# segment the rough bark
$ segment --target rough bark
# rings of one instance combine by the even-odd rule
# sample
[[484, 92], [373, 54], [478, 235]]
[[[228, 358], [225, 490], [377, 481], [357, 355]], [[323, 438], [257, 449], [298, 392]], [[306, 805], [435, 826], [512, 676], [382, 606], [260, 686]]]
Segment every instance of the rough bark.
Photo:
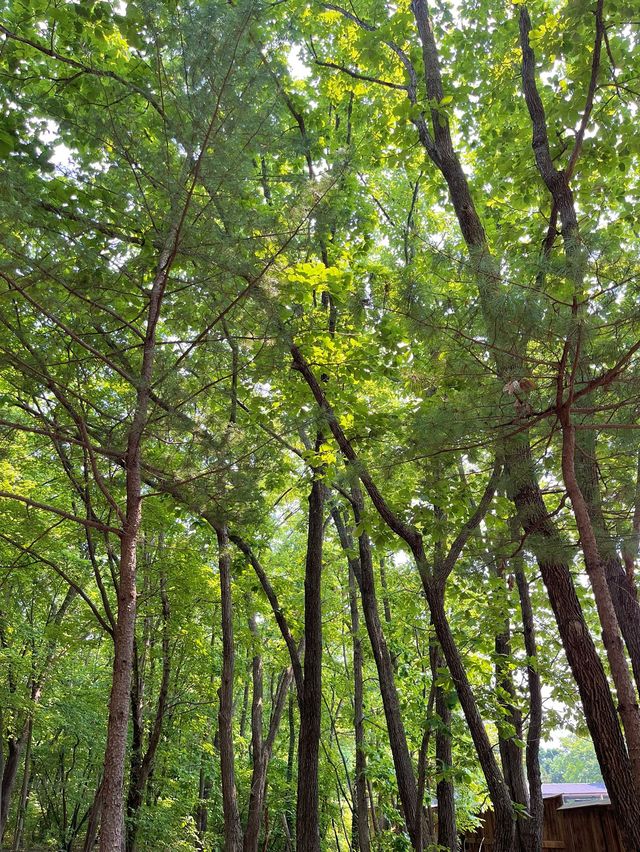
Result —
[[[528, 813], [529, 805], [529, 795], [524, 772], [522, 751], [516, 740], [523, 741], [523, 727], [522, 714], [517, 704], [517, 698], [510, 665], [512, 653], [511, 646], [511, 631], [508, 613], [505, 613], [501, 627], [496, 635], [494, 644], [496, 659], [495, 668], [498, 702], [503, 714], [502, 724], [498, 725], [499, 747], [504, 777], [511, 793], [512, 801], [520, 805]], [[515, 825], [517, 848], [523, 852], [539, 852], [540, 847], [537, 841], [535, 828], [528, 817], [518, 816]], [[498, 564], [496, 575], [503, 580], [504, 565]]]
[[235, 653], [233, 627], [233, 609], [231, 589], [231, 561], [229, 549], [229, 539], [225, 525], [218, 525], [216, 530], [219, 552], [219, 573], [221, 597], [222, 668], [219, 696], [218, 726], [220, 749], [220, 763], [224, 826], [224, 852], [239, 852], [242, 847], [242, 832], [237, 797], [233, 735], [233, 685], [235, 662]]
[[303, 694], [300, 702], [300, 723], [298, 749], [298, 771], [296, 829], [296, 852], [320, 852], [318, 772], [322, 695], [322, 637], [321, 584], [323, 541], [324, 486], [319, 478], [314, 478], [309, 497], [308, 535], [305, 574], [305, 649], [303, 679]]
[[264, 758], [263, 731], [263, 668], [262, 657], [259, 651], [259, 634], [255, 614], [249, 616], [249, 626], [254, 647], [252, 662], [252, 693], [251, 716], [251, 750], [253, 766], [252, 780], [247, 821], [243, 841], [244, 852], [257, 852], [259, 835], [262, 818], [262, 803], [264, 795], [264, 787], [263, 780], [266, 775], [266, 766]]
[[136, 613], [136, 568], [137, 546], [142, 517], [142, 504], [141, 493], [142, 439], [147, 420], [155, 354], [156, 332], [164, 294], [179, 241], [181, 218], [170, 230], [166, 243], [160, 255], [155, 275], [148, 296], [147, 321], [143, 345], [143, 352], [134, 412], [128, 433], [125, 460], [126, 492], [126, 505], [120, 540], [120, 556], [117, 597], [117, 619], [114, 631], [114, 654], [102, 791], [102, 812], [100, 842], [100, 852], [121, 852], [124, 844], [124, 798], [123, 793], [126, 750]]
[[354, 796], [354, 806], [353, 819], [357, 841], [356, 852], [369, 852], [370, 847], [366, 782], [366, 761], [364, 731], [364, 696], [362, 643], [360, 637], [360, 619], [358, 606], [357, 583], [353, 569], [349, 564], [349, 597], [353, 656], [354, 706], [355, 761]]
[[[451, 730], [452, 713], [442, 686], [436, 684], [435, 689], [435, 711], [440, 721], [435, 736], [435, 750], [436, 772], [441, 774], [436, 786], [436, 792], [438, 812], [438, 820], [437, 839], [438, 845], [452, 852], [456, 852], [459, 847], [456, 821], [454, 791], [454, 786], [451, 780], [446, 775], [453, 762]], [[432, 679], [435, 684], [437, 677], [437, 670], [443, 666], [440, 648], [433, 642], [430, 650]]]
[[[630, 659], [636, 684], [640, 687], [640, 607], [633, 584], [633, 570], [623, 564], [605, 521], [601, 500], [597, 457], [596, 452], [596, 431], [591, 429], [576, 430], [575, 439], [575, 455], [574, 464], [577, 483], [585, 501], [601, 558], [615, 612]], [[632, 560], [626, 561], [632, 565]]]
[[124, 824], [123, 787], [130, 695], [130, 687], [133, 664], [133, 647], [136, 613], [136, 557], [137, 539], [141, 521], [139, 456], [127, 476], [127, 522], [121, 542], [117, 620], [114, 635], [114, 653], [107, 739], [104, 762], [104, 775], [102, 791], [102, 814], [100, 838], [100, 852], [120, 852], [124, 843]]
[[487, 785], [493, 806], [496, 819], [494, 842], [494, 852], [512, 852], [514, 834], [513, 813], [510, 794], [494, 755], [492, 746], [486, 731], [457, 646], [449, 625], [444, 606], [444, 592], [425, 572], [424, 567], [421, 572], [424, 588], [438, 641], [456, 689]]
[[536, 557], [555, 617], [565, 653], [578, 687], [585, 715], [605, 782], [618, 818], [621, 830], [630, 849], [640, 848], [640, 804], [634, 791], [635, 785], [632, 771], [606, 674], [596, 650], [573, 584], [569, 567], [567, 549], [548, 514], [535, 474], [527, 435], [520, 435], [505, 442], [505, 463], [508, 474], [509, 492], [518, 512], [518, 519], [526, 534], [528, 543]]
[[415, 847], [416, 841], [416, 814], [417, 786], [401, 714], [398, 694], [396, 689], [393, 663], [380, 620], [370, 543], [365, 531], [360, 535], [358, 541], [358, 559], [353, 556], [353, 543], [342, 518], [337, 510], [332, 513], [342, 546], [348, 554], [349, 563], [359, 587], [365, 623], [377, 670], [389, 741], [403, 814], [408, 833]]
[[132, 692], [133, 741], [129, 788], [127, 798], [127, 821], [126, 844], [127, 852], [135, 852], [138, 827], [139, 812], [155, 762], [157, 750], [161, 737], [166, 715], [171, 666], [169, 635], [169, 623], [170, 611], [165, 579], [160, 579], [160, 593], [162, 608], [162, 672], [155, 714], [145, 751], [144, 751], [142, 708], [138, 696], [142, 689], [141, 682]]
[[[528, 582], [526, 577], [524, 561], [521, 555], [517, 553], [513, 565], [519, 597], [525, 649], [527, 657], [527, 678], [529, 698], [529, 720], [526, 739], [526, 755], [525, 759], [529, 797], [529, 817], [532, 848], [536, 850], [541, 849], [542, 842], [544, 813], [539, 756], [543, 714], [541, 679], [537, 667], [537, 649], [534, 619]], [[513, 544], [517, 542], [519, 529], [517, 520], [514, 516], [509, 520]]]
[[618, 707], [627, 743], [629, 758], [637, 792], [640, 793], [640, 712], [620, 637], [619, 627], [587, 506], [576, 479], [574, 466], [575, 450], [575, 428], [572, 421], [569, 400], [559, 413], [563, 439], [562, 454], [562, 468], [564, 483], [571, 501], [587, 572], [590, 580], [602, 629], [602, 636], [618, 698]]
[[22, 838], [29, 796], [30, 784], [31, 762], [31, 751], [33, 736], [33, 716], [28, 719], [28, 728], [25, 749], [23, 774], [20, 797], [16, 821], [16, 825], [12, 847], [12, 852], [18, 852], [22, 844]]

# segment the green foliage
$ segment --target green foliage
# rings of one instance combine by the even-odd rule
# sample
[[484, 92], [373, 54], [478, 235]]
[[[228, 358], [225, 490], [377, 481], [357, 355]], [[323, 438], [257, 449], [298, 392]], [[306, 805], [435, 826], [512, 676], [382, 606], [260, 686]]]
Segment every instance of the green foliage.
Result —
[[559, 783], [602, 783], [602, 777], [593, 746], [589, 738], [575, 735], [565, 735], [561, 740], [560, 745], [545, 748], [541, 750], [540, 762], [543, 781]]
[[[639, 153], [635, 92], [640, 56], [632, 3], [608, 4], [607, 37], [592, 113], [571, 180], [586, 263], [583, 293], [576, 294], [558, 234], [548, 254], [540, 252], [552, 208], [531, 149], [531, 125], [521, 93], [517, 10], [477, 0], [432, 5], [445, 88], [441, 99], [426, 96], [424, 59], [410, 4], [369, 0], [345, 11], [307, 0], [271, 4], [141, 0], [124, 3], [5, 0], [2, 7], [0, 118], [0, 484], [3, 518], [0, 541], [0, 733], [4, 756], [32, 723], [31, 782], [22, 835], [35, 845], [67, 849], [82, 839], [101, 776], [110, 687], [128, 432], [140, 387], [150, 291], [169, 234], [180, 227], [157, 328], [150, 405], [142, 439], [143, 517], [138, 550], [137, 671], [143, 746], [149, 743], [160, 698], [164, 658], [171, 664], [161, 736], [137, 820], [140, 849], [222, 848], [223, 827], [217, 712], [222, 660], [215, 519], [252, 544], [297, 643], [303, 634], [307, 499], [312, 478], [321, 477], [329, 492], [326, 504], [346, 513], [353, 538], [365, 533], [372, 542], [378, 597], [412, 761], [429, 731], [425, 800], [431, 803], [440, 779], [454, 781], [459, 827], [470, 831], [487, 793], [448, 669], [430, 670], [434, 636], [419, 574], [401, 542], [367, 497], [357, 524], [348, 499], [359, 472], [368, 471], [394, 515], [422, 535], [428, 573], [448, 550], [482, 498], [503, 435], [528, 433], [546, 507], [560, 531], [547, 547], [569, 559], [588, 624], [601, 634], [562, 477], [555, 411], [559, 366], [580, 302], [587, 380], [615, 366], [638, 340], [638, 251]], [[577, 693], [532, 553], [537, 540], [513, 534], [512, 482], [503, 477], [486, 514], [466, 543], [446, 584], [446, 613], [493, 746], [501, 736], [524, 748], [529, 703], [527, 665], [539, 672], [547, 698], [542, 734], [584, 725]], [[322, 843], [327, 850], [350, 845], [354, 771], [353, 660], [347, 558], [327, 519], [322, 596], [324, 680], [320, 770]], [[636, 354], [575, 409], [575, 421], [593, 435], [606, 532], [613, 552], [637, 552], [639, 376]], [[591, 70], [595, 18], [589, 3], [539, 1], [531, 9], [539, 81], [555, 167], [566, 169], [581, 121]], [[289, 657], [264, 589], [244, 554], [232, 550], [235, 646], [234, 737], [239, 811], [246, 816], [252, 779], [251, 661], [258, 650], [264, 666], [264, 734]], [[452, 133], [500, 278], [490, 308], [508, 334], [487, 326], [483, 297], [443, 180], [426, 156], [415, 128], [423, 118]], [[378, 828], [374, 850], [408, 849], [375, 665], [362, 617], [366, 775]], [[273, 746], [262, 840], [283, 851], [295, 821], [297, 711], [293, 688]], [[573, 738], [542, 754], [544, 777], [566, 781], [599, 779], [588, 740]], [[294, 341], [304, 353], [359, 461], [348, 465], [290, 356]], [[515, 572], [522, 571], [530, 590], [539, 645], [535, 659], [526, 655]], [[434, 685], [442, 688], [453, 719], [448, 729], [429, 704]], [[435, 735], [452, 734], [452, 767], [435, 764]], [[498, 376], [495, 353], [524, 366], [516, 375]], [[19, 794], [13, 794], [9, 832], [20, 824]], [[496, 652], [496, 636], [507, 633], [508, 653]], [[207, 829], [198, 840], [199, 808], [208, 815]], [[259, 640], [247, 626], [252, 615], [260, 622]], [[525, 718], [524, 730], [513, 725], [513, 707]], [[136, 749], [131, 725], [128, 760]]]

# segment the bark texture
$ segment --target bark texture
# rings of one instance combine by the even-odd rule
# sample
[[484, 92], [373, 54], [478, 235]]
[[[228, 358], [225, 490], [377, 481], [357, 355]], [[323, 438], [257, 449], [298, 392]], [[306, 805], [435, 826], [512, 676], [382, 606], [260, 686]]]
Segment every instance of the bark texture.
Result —
[[[380, 619], [371, 549], [367, 534], [363, 532], [358, 539], [358, 557], [348, 556], [350, 566], [359, 587], [365, 623], [378, 674], [378, 680], [401, 804], [407, 830], [415, 847], [416, 841], [416, 815], [417, 785], [402, 719], [398, 694], [396, 690], [394, 668]], [[339, 512], [335, 509], [333, 516], [342, 546], [348, 554], [354, 554], [353, 541]], [[358, 494], [355, 502], [360, 504], [362, 497]]]
[[219, 690], [219, 701], [218, 724], [224, 827], [224, 852], [240, 852], [243, 841], [236, 786], [233, 734], [233, 684], [235, 664], [235, 653], [233, 623], [233, 608], [231, 588], [231, 561], [229, 549], [229, 539], [225, 525], [218, 525], [216, 530], [219, 552], [219, 573], [221, 596], [221, 624], [223, 657], [221, 683]]
[[322, 651], [321, 579], [322, 565], [325, 485], [317, 478], [312, 483], [309, 499], [308, 533], [305, 575], [305, 648], [302, 698], [300, 702], [300, 727], [298, 749], [298, 774], [296, 828], [296, 852], [320, 852], [318, 771], [322, 696], [322, 681], [321, 677]]

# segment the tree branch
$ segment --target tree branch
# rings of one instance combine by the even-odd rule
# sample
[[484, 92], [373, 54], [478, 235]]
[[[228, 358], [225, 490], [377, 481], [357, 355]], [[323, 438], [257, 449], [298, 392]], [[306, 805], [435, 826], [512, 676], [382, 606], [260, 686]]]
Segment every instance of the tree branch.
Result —
[[72, 58], [60, 54], [44, 45], [13, 32], [0, 24], [0, 31], [7, 38], [29, 46], [43, 54], [79, 70], [84, 73], [90, 74], [99, 77], [112, 79], [116, 81], [140, 95], [146, 100], [161, 117], [165, 118], [165, 113], [161, 105], [148, 93], [143, 89], [112, 71], [95, 68], [84, 64]]

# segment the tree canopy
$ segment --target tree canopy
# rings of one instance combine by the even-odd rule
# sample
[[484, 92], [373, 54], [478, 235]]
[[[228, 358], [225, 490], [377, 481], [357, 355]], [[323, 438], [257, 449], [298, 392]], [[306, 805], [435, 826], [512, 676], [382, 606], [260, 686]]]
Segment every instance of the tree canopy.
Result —
[[[319, 0], [126, 0], [3, 0], [0, 21], [0, 507], [0, 848], [120, 851], [147, 850], [455, 850], [488, 806], [496, 816], [493, 852], [542, 850], [542, 780], [604, 780], [626, 849], [640, 850], [640, 611], [634, 574], [640, 540], [640, 297], [638, 252], [640, 39], [635, 3], [573, 0], [336, 3]], [[539, 746], [557, 730], [578, 734], [553, 753]]]

